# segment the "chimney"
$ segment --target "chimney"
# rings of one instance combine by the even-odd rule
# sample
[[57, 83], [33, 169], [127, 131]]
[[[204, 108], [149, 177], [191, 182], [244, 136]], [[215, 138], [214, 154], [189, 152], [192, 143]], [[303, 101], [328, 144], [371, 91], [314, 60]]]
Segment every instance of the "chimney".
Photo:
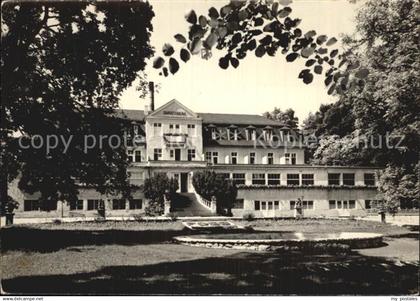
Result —
[[153, 112], [155, 108], [154, 103], [154, 91], [155, 93], [154, 88], [155, 88], [154, 83], [155, 82], [151, 81], [149, 83], [149, 91], [150, 95], [149, 93], [150, 101], [150, 110]]

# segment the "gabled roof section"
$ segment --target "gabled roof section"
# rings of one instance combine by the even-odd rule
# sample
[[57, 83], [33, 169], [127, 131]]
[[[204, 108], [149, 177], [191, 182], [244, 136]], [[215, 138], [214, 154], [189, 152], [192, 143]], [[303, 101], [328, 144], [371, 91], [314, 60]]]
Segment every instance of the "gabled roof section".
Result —
[[139, 121], [144, 122], [144, 119], [145, 115], [143, 110], [132, 110], [122, 109], [119, 109], [115, 110], [114, 116], [118, 118], [136, 121]]
[[232, 124], [237, 125], [243, 125], [250, 126], [248, 125], [259, 126], [266, 126], [270, 125], [278, 127], [284, 125], [277, 121], [266, 118], [260, 115], [236, 114], [230, 114], [208, 113], [197, 113], [203, 120], [203, 124], [221, 124], [228, 125]]
[[197, 114], [175, 99], [174, 99], [158, 108], [154, 111], [150, 113], [147, 117], [168, 117], [166, 118], [173, 117], [182, 117], [199, 118]]

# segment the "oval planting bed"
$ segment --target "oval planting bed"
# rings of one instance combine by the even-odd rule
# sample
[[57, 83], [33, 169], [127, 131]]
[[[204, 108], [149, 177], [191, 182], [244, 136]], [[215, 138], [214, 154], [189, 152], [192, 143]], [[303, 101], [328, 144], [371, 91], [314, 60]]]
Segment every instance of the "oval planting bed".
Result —
[[244, 249], [265, 251], [272, 249], [294, 250], [305, 249], [356, 248], [369, 248], [381, 246], [383, 235], [375, 233], [346, 232], [328, 233], [313, 233], [291, 232], [249, 232], [247, 233], [224, 233], [202, 234], [174, 237], [175, 241], [184, 244], [195, 246], [213, 248], [223, 248]]

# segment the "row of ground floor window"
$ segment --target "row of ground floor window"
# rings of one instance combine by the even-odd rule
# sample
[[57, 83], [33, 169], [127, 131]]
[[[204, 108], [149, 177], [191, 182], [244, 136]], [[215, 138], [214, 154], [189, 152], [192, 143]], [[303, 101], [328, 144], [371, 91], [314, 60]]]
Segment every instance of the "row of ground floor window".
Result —
[[[282, 208], [280, 205], [280, 200], [247, 200], [253, 203], [253, 210], [257, 211], [262, 210], [294, 210], [296, 204], [296, 200], [285, 201], [288, 203], [283, 203]], [[111, 205], [106, 206], [104, 201], [105, 209], [114, 210], [139, 210], [144, 209], [144, 201], [141, 199], [126, 200], [122, 199], [109, 200]], [[70, 211], [94, 211], [100, 209], [102, 200], [98, 199], [90, 199], [84, 200], [80, 199], [80, 200], [73, 201], [68, 205]], [[328, 209], [356, 209], [356, 200], [328, 200]], [[49, 208], [42, 208], [37, 200], [24, 200], [24, 211], [53, 211], [57, 210], [57, 203]], [[302, 200], [303, 209], [311, 210], [316, 208], [315, 203], [321, 201], [306, 200]], [[245, 199], [236, 199], [233, 205], [233, 209], [246, 209], [245, 203]], [[371, 200], [363, 200], [363, 204], [358, 206], [361, 209], [371, 209]]]

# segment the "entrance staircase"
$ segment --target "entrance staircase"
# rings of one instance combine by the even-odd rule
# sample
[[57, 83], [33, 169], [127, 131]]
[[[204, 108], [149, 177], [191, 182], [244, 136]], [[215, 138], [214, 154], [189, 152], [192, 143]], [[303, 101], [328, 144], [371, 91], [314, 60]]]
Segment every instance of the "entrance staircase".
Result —
[[217, 216], [214, 214], [207, 208], [200, 203], [198, 201], [194, 193], [177, 193], [172, 201], [171, 208], [171, 212], [175, 213], [179, 217], [187, 217], [191, 216], [200, 217]]

